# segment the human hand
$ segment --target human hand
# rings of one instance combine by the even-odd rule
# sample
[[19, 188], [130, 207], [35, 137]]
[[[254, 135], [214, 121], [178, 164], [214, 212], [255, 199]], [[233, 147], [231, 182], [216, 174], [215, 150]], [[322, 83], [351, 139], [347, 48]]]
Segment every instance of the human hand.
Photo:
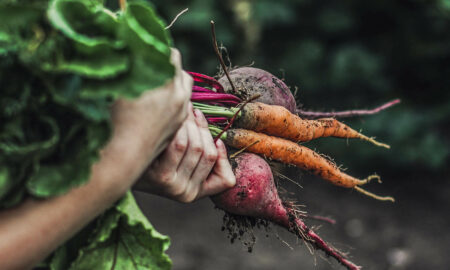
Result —
[[171, 138], [179, 128], [187, 116], [187, 108], [190, 98], [193, 81], [191, 77], [181, 69], [181, 58], [178, 50], [172, 49], [171, 61], [174, 65], [176, 69], [176, 74], [172, 81], [156, 89], [143, 93], [139, 98], [132, 100], [121, 99], [116, 101], [112, 108], [111, 113], [113, 125], [113, 135], [111, 140], [107, 146], [102, 151], [104, 155], [115, 157], [118, 167], [127, 168], [127, 179], [112, 185], [119, 185], [121, 190], [128, 190], [135, 181], [155, 158], [166, 148]]
[[187, 118], [165, 151], [150, 165], [136, 185], [136, 189], [170, 198], [184, 203], [191, 202], [200, 198], [218, 193], [230, 187], [234, 186], [236, 180], [227, 157], [226, 149], [224, 144], [220, 139], [215, 144], [209, 131], [207, 122], [201, 111], [190, 109]]

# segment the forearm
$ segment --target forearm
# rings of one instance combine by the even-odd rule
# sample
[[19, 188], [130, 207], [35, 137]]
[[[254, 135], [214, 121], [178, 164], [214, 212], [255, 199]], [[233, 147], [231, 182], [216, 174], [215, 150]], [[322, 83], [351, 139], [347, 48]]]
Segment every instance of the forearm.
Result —
[[123, 147], [110, 142], [103, 152], [100, 161], [93, 166], [91, 176], [88, 183], [61, 196], [45, 200], [29, 199], [18, 207], [0, 212], [0, 260], [2, 269], [29, 269], [46, 257], [60, 245], [66, 241], [98, 215], [108, 208], [125, 193], [139, 175], [144, 163], [139, 161], [131, 151], [124, 151]]

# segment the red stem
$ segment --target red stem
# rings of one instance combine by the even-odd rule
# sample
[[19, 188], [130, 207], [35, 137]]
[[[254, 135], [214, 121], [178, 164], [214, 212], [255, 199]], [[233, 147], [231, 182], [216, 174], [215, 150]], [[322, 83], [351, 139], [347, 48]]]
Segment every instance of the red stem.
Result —
[[208, 123], [215, 124], [223, 124], [227, 122], [228, 120], [228, 118], [226, 117], [206, 117], [206, 118], [208, 122]]
[[305, 218], [317, 220], [326, 222], [331, 224], [334, 225], [336, 224], [336, 220], [326, 217], [315, 215], [311, 216], [306, 214], [302, 214], [299, 216], [301, 216]]
[[212, 92], [213, 93], [207, 92], [193, 92], [191, 96], [191, 100], [193, 98], [197, 98], [207, 100], [227, 100], [236, 102], [236, 104], [240, 103], [241, 101], [239, 98], [233, 95], [220, 93]]
[[195, 82], [198, 82], [205, 83], [214, 88], [218, 91], [216, 92], [224, 93], [224, 89], [222, 85], [215, 79], [209, 76], [202, 74], [188, 71], [188, 72], [193, 78]]
[[195, 92], [200, 92], [215, 93], [217, 93], [212, 90], [207, 88], [206, 88], [194, 85], [193, 84], [192, 91]]
[[301, 109], [297, 109], [296, 111], [299, 116], [307, 118], [323, 118], [332, 117], [341, 118], [358, 116], [375, 114], [381, 111], [400, 103], [400, 99], [396, 99], [394, 100], [389, 102], [382, 105], [371, 110], [350, 110], [338, 112], [323, 112], [305, 111]]
[[297, 232], [304, 240], [309, 242], [316, 246], [319, 249], [324, 251], [330, 256], [334, 257], [337, 261], [346, 267], [350, 270], [360, 270], [361, 268], [345, 258], [343, 255], [333, 248], [328, 245], [324, 240], [313, 231], [307, 227], [301, 219], [295, 218], [295, 223], [300, 231], [301, 232]]

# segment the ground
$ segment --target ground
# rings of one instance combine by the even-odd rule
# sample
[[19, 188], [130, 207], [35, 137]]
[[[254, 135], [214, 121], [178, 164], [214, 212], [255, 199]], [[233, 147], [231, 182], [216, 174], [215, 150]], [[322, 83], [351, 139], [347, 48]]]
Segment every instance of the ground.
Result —
[[[291, 171], [289, 175], [301, 184], [303, 188], [284, 182], [283, 186], [296, 194], [289, 195], [305, 206], [305, 210], [312, 214], [327, 216], [336, 219], [337, 225], [332, 225], [314, 221], [307, 221], [307, 225], [314, 226], [322, 225], [317, 230], [318, 234], [339, 249], [348, 252], [352, 261], [366, 269], [389, 269], [393, 270], [410, 269], [429, 269], [440, 270], [448, 269], [450, 262], [448, 251], [450, 244], [450, 235], [447, 231], [450, 227], [450, 190], [445, 188], [423, 188], [418, 179], [410, 178], [411, 183], [401, 180], [400, 185], [388, 178], [381, 188], [375, 183], [370, 185], [370, 189], [384, 195], [395, 195], [397, 203], [380, 202], [343, 188], [334, 187], [317, 178], [303, 175], [296, 176], [297, 171]], [[304, 245], [284, 230], [274, 226], [268, 238], [265, 231], [256, 232], [257, 240], [252, 253], [248, 253], [246, 248], [238, 241], [233, 244], [227, 239], [226, 233], [221, 231], [223, 212], [215, 208], [209, 199], [204, 199], [192, 204], [182, 204], [146, 194], [136, 193], [138, 201], [147, 217], [160, 232], [171, 236], [172, 243], [168, 252], [174, 262], [173, 270], [231, 269], [235, 270], [270, 269], [346, 269], [331, 259], [324, 258], [323, 253], [318, 250], [313, 256]]]

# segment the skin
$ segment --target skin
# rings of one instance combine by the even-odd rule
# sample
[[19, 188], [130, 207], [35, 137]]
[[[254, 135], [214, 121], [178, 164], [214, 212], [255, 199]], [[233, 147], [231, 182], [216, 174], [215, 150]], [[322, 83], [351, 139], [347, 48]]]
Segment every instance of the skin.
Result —
[[205, 132], [204, 116], [197, 112], [195, 117], [189, 104], [190, 91], [192, 87], [192, 78], [181, 69], [181, 57], [176, 49], [172, 53], [172, 63], [178, 68], [174, 80], [159, 88], [145, 93], [135, 100], [117, 100], [111, 111], [114, 129], [112, 138], [101, 152], [99, 161], [93, 165], [90, 179], [88, 183], [61, 196], [45, 200], [28, 199], [17, 207], [0, 211], [0, 260], [2, 269], [30, 269], [125, 194], [139, 178], [140, 190], [163, 196], [183, 202], [188, 202], [223, 190], [234, 185], [235, 180], [226, 156], [226, 152], [222, 142], [214, 145], [210, 134]]

